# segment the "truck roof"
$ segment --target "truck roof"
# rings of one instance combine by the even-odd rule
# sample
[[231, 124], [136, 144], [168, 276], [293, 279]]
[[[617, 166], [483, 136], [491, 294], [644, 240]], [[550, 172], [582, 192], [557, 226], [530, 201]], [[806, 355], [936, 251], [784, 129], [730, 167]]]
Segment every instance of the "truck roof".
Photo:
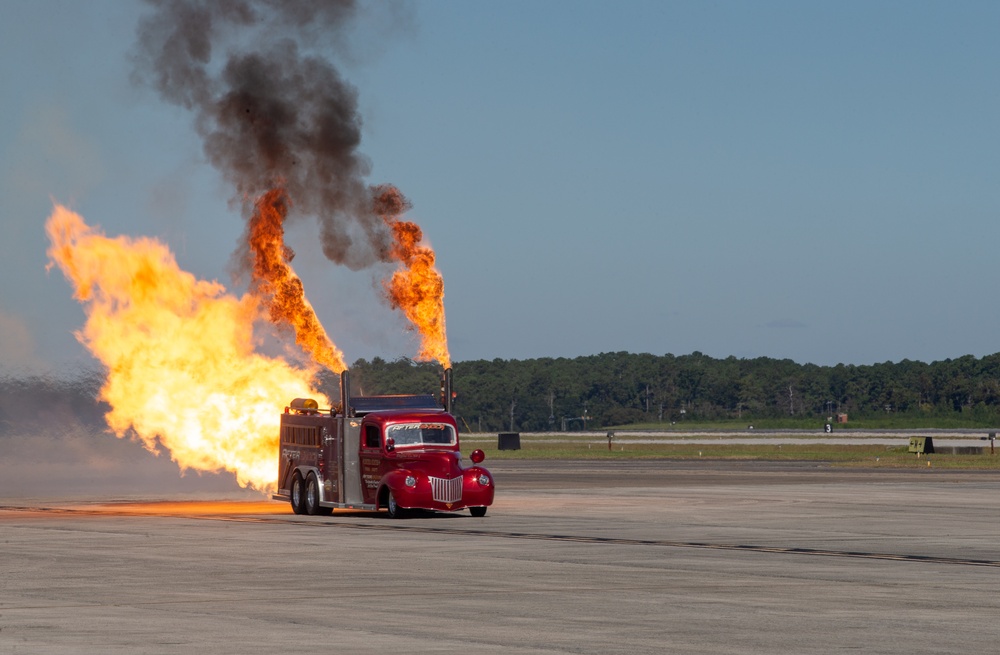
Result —
[[397, 410], [419, 410], [444, 411], [433, 395], [428, 394], [421, 395], [388, 395], [351, 397], [351, 407], [358, 416], [378, 411]]

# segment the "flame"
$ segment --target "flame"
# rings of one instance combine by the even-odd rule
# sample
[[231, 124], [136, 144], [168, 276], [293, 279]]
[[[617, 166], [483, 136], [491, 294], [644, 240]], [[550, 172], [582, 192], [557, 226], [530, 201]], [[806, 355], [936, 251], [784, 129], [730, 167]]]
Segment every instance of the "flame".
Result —
[[376, 188], [375, 209], [391, 230], [394, 238], [389, 256], [404, 266], [382, 283], [392, 307], [401, 310], [421, 336], [420, 348], [416, 360], [421, 361], [437, 360], [445, 369], [451, 366], [446, 337], [443, 278], [435, 266], [435, 252], [424, 240], [421, 228], [416, 223], [400, 220], [399, 217], [410, 205], [395, 187], [388, 185]]
[[267, 490], [275, 485], [280, 405], [295, 397], [307, 396], [329, 401], [311, 387], [312, 372], [254, 352], [253, 324], [264, 316], [259, 302], [249, 294], [237, 299], [219, 283], [200, 280], [180, 269], [168, 247], [153, 239], [108, 238], [97, 228], [89, 227], [79, 215], [57, 204], [45, 227], [51, 243], [49, 268], [56, 264], [75, 288], [75, 298], [85, 305], [86, 323], [75, 335], [109, 370], [99, 396], [113, 408], [106, 416], [109, 427], [121, 438], [130, 432], [155, 454], [162, 444], [182, 470], [232, 471], [241, 486]]
[[302, 283], [289, 264], [295, 253], [284, 244], [284, 221], [288, 211], [289, 198], [283, 188], [274, 188], [256, 201], [254, 213], [248, 225], [248, 243], [253, 261], [253, 285], [251, 291], [267, 305], [271, 321], [278, 325], [287, 325], [293, 328], [297, 343], [319, 363], [338, 374], [347, 368], [342, 352], [336, 348], [319, 321], [313, 308], [305, 297]]

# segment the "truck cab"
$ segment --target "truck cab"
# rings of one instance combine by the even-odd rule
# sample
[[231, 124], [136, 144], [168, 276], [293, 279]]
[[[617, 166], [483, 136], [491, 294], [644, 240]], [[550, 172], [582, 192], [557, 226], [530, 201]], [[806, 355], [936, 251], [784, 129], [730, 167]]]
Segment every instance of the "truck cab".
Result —
[[[473, 516], [484, 516], [494, 497], [495, 487], [491, 473], [480, 465], [484, 458], [482, 450], [472, 451], [469, 466], [463, 462], [456, 419], [430, 395], [352, 397], [349, 393], [349, 377], [346, 371], [341, 376], [341, 406], [322, 411], [314, 400], [294, 399], [281, 416], [278, 489], [274, 497], [289, 501], [294, 512], [301, 514], [329, 513], [335, 508], [385, 510], [394, 518], [405, 516], [412, 510], [456, 511], [468, 508]], [[450, 371], [446, 371], [445, 380], [448, 390], [443, 396], [450, 400]]]

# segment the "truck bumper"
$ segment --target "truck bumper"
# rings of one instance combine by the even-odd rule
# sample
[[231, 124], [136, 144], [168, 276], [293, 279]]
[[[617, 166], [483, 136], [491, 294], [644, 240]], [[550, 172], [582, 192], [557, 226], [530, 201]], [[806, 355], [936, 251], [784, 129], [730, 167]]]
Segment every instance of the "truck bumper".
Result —
[[486, 507], [492, 505], [494, 499], [495, 491], [492, 478], [489, 485], [480, 485], [475, 476], [465, 475], [462, 480], [461, 493], [443, 497], [439, 489], [437, 495], [428, 479], [420, 480], [414, 488], [404, 487], [398, 490], [392, 489], [393, 493], [399, 506], [408, 509], [422, 509], [438, 511], [456, 511], [471, 507]]

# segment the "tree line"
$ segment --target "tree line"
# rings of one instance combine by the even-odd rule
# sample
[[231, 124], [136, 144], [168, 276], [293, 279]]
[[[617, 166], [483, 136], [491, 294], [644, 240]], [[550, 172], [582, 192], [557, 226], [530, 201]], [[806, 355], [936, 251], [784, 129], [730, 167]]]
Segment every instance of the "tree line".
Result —
[[[478, 360], [453, 363], [453, 384], [457, 394], [453, 408], [464, 429], [475, 431], [532, 431], [588, 429], [614, 425], [664, 423], [687, 420], [753, 419], [787, 417], [814, 417], [822, 420], [841, 414], [862, 418], [891, 414], [938, 416], [972, 415], [982, 419], [1000, 415], [1000, 353], [978, 358], [971, 355], [929, 363], [908, 360], [867, 365], [822, 366], [772, 358], [716, 359], [698, 352], [677, 356], [616, 352], [572, 358], [543, 358], [523, 360]], [[351, 370], [355, 394], [425, 393], [439, 388], [441, 366], [402, 359], [390, 361], [379, 358], [356, 361]], [[326, 380], [333, 398], [338, 394], [334, 377]]]
[[[1000, 422], [1000, 353], [977, 358], [970, 355], [929, 363], [906, 360], [868, 365], [817, 366], [784, 359], [716, 359], [698, 352], [677, 356], [617, 352], [572, 358], [502, 359], [457, 362], [453, 365], [454, 411], [463, 429], [476, 432], [574, 430], [633, 424], [666, 424], [683, 420], [712, 421], [730, 419], [747, 421], [784, 417], [824, 420], [845, 413], [853, 419], [899, 415]], [[84, 371], [71, 378], [0, 376], [0, 434], [74, 421], [90, 425], [101, 424], [108, 406], [95, 400], [105, 377], [99, 371]], [[440, 392], [441, 366], [402, 359], [393, 361], [377, 358], [356, 360], [351, 369], [354, 395]], [[332, 399], [339, 399], [339, 378], [329, 372], [318, 377], [319, 388]], [[281, 411], [288, 399], [275, 399], [276, 411]]]

